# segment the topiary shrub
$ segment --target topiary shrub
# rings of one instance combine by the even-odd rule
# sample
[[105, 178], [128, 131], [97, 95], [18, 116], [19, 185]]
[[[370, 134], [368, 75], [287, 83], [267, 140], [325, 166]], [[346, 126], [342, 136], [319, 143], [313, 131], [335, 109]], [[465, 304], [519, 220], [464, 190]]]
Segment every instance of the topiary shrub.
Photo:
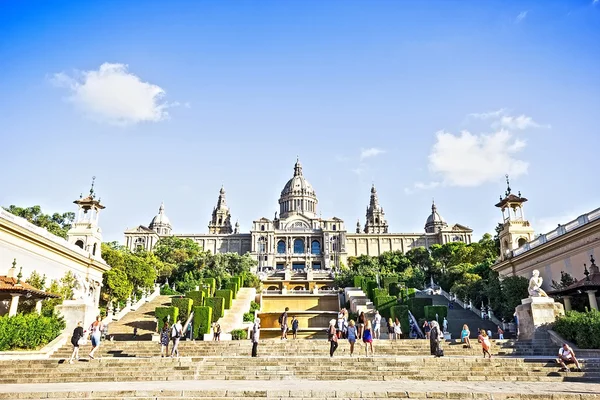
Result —
[[600, 349], [600, 312], [595, 310], [585, 312], [581, 312], [573, 311], [567, 312], [565, 316], [558, 318], [554, 324], [553, 329], [566, 340], [574, 342], [579, 347], [585, 349]]
[[412, 298], [415, 298], [417, 290], [414, 288], [406, 288], [402, 290], [400, 290], [400, 295], [402, 299], [403, 302], [407, 304], [408, 300]]
[[373, 302], [374, 298], [374, 290], [379, 287], [378, 286], [377, 282], [373, 280], [370, 280], [366, 282], [367, 295]]
[[184, 298], [173, 297], [171, 300], [171, 306], [178, 308], [179, 312], [178, 317], [182, 319], [182, 323], [186, 322], [191, 312], [193, 304], [193, 300], [188, 298]]
[[390, 289], [390, 285], [398, 283], [398, 276], [396, 275], [389, 275], [381, 278], [382, 286], [385, 289], [391, 294]]
[[445, 317], [447, 317], [448, 311], [448, 310], [447, 306], [437, 305], [431, 305], [429, 306], [425, 306], [424, 311], [424, 316], [426, 320], [431, 321], [436, 319], [436, 314], [440, 322]]
[[[179, 315], [179, 311], [177, 307], [171, 307], [156, 307], [155, 311], [155, 315], [158, 321], [158, 330], [160, 333], [165, 323], [168, 319], [170, 324], [173, 324]], [[170, 316], [170, 318], [167, 317]]]
[[390, 310], [391, 307], [397, 305], [397, 298], [392, 296], [380, 296], [375, 298], [374, 304], [377, 311], [378, 310], [381, 316], [387, 319], [391, 317]]
[[353, 277], [353, 286], [357, 288], [361, 288], [362, 286], [362, 282], [364, 278], [364, 277], [360, 275], [357, 275]]
[[233, 340], [244, 340], [248, 338], [247, 331], [243, 329], [236, 329], [231, 331], [232, 339]]
[[213, 321], [217, 321], [223, 316], [224, 312], [224, 298], [222, 297], [207, 297], [209, 298], [205, 298], [205, 306], [211, 307], [212, 309], [212, 317]]
[[387, 290], [382, 288], [375, 288], [373, 291], [374, 299], [378, 299], [376, 298], [382, 296], [387, 296], [389, 295]]
[[236, 298], [237, 290], [237, 282], [233, 281], [230, 281], [225, 288], [231, 291], [232, 295], [232, 299], [234, 299]]
[[260, 304], [254, 301], [251, 301], [250, 308], [250, 312], [259, 311], [260, 309]]
[[254, 322], [255, 314], [254, 312], [248, 312], [243, 314], [243, 321], [246, 322]]
[[227, 289], [221, 289], [215, 291], [215, 297], [220, 297], [224, 299], [224, 309], [230, 309], [231, 307], [233, 295], [231, 290]]
[[209, 297], [213, 296], [216, 289], [216, 279], [214, 278], [205, 278], [201, 281], [203, 281], [203, 283], [209, 285], [209, 292], [207, 297]]
[[167, 296], [175, 295], [179, 295], [182, 293], [177, 292], [167, 285], [165, 285], [160, 288], [160, 295], [169, 295]]
[[4, 316], [0, 317], [0, 351], [19, 349], [28, 349], [28, 350], [41, 348], [59, 336], [62, 331], [65, 327], [65, 322], [63, 318], [58, 316], [41, 316], [36, 313], [24, 314], [19, 314], [12, 317]]
[[193, 338], [202, 338], [202, 335], [209, 334], [213, 320], [212, 308], [205, 306], [198, 306], [193, 308], [194, 315], [192, 324], [193, 334]]
[[205, 295], [204, 291], [189, 291], [187, 292], [186, 292], [185, 296], [190, 299], [193, 300], [193, 307], [205, 305], [204, 304], [204, 299]]
[[395, 305], [390, 307], [390, 316], [395, 323], [395, 319], [398, 318], [401, 324], [401, 327], [404, 337], [408, 337], [410, 330], [409, 316], [408, 311], [409, 311], [408, 306], [404, 305]]
[[415, 318], [418, 320], [425, 317], [425, 307], [433, 305], [433, 300], [430, 298], [409, 298], [406, 303]]

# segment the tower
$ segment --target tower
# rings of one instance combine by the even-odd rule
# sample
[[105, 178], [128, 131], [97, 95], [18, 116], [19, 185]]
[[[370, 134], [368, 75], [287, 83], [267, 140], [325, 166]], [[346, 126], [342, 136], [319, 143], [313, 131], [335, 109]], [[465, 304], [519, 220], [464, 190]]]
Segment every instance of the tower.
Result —
[[438, 233], [444, 229], [445, 229], [449, 226], [438, 212], [437, 207], [434, 200], [432, 203], [432, 211], [429, 217], [427, 218], [425, 226], [425, 233]]
[[534, 239], [534, 231], [529, 222], [524, 217], [523, 204], [529, 200], [521, 196], [521, 191], [516, 195], [512, 194], [508, 175], [506, 175], [507, 188], [504, 197], [500, 196], [500, 202], [494, 205], [501, 209], [503, 217], [502, 228], [499, 234], [501, 258], [503, 260], [507, 258], [512, 251]]
[[84, 198], [81, 194], [79, 199], [73, 202], [79, 207], [73, 227], [67, 233], [67, 240], [79, 247], [89, 252], [93, 258], [101, 260], [101, 254], [102, 232], [98, 224], [100, 210], [105, 208], [101, 203], [99, 197], [97, 200], [95, 191], [94, 193], [95, 175], [92, 179], [92, 185], [88, 196]]
[[225, 191], [223, 187], [221, 187], [216, 207], [213, 209], [212, 216], [212, 220], [210, 221], [208, 226], [210, 234], [231, 234], [233, 231], [231, 223], [231, 218], [230, 211], [226, 204]]
[[149, 226], [149, 228], [153, 230], [160, 235], [171, 235], [172, 226], [168, 218], [165, 213], [164, 203], [161, 203], [158, 213], [152, 220]]
[[372, 234], [388, 233], [388, 225], [385, 216], [383, 208], [379, 205], [377, 193], [374, 183], [371, 189], [370, 202], [366, 212], [366, 222], [364, 230], [365, 233]]

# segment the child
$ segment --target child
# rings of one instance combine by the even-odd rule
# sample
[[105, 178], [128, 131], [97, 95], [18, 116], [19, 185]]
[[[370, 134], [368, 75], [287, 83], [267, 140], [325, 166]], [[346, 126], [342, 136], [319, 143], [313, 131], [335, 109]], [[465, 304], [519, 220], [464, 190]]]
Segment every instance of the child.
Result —
[[481, 329], [480, 334], [478, 338], [478, 340], [482, 345], [483, 357], [485, 358], [486, 353], [489, 357], [491, 359], [492, 357], [489, 351], [491, 346], [491, 341], [490, 343], [489, 337], [487, 333], [484, 329]]

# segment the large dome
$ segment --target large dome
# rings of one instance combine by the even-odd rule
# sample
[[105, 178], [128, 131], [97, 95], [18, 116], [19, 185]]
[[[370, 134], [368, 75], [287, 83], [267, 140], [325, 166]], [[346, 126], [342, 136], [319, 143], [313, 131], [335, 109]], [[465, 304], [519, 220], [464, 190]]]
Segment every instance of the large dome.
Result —
[[448, 226], [447, 224], [440, 214], [438, 213], [437, 208], [434, 201], [432, 205], [432, 211], [427, 220], [425, 225], [425, 229], [426, 233], [436, 233]]
[[302, 169], [301, 165], [299, 161], [297, 161], [294, 168], [294, 176], [287, 182], [282, 191], [281, 194], [282, 197], [290, 195], [301, 195], [316, 196], [315, 192], [310, 183], [306, 180], [302, 174]]
[[284, 218], [291, 213], [295, 213], [304, 214], [310, 217], [314, 217], [316, 212], [316, 205], [318, 202], [315, 191], [312, 186], [304, 177], [302, 173], [302, 167], [298, 159], [294, 167], [294, 175], [286, 184], [281, 192], [281, 195], [279, 200], [281, 217]]
[[151, 222], [149, 227], [152, 229], [155, 227], [160, 226], [169, 226], [170, 228], [171, 224], [170, 221], [164, 212], [164, 205], [165, 204], [161, 203], [158, 214], [153, 218]]

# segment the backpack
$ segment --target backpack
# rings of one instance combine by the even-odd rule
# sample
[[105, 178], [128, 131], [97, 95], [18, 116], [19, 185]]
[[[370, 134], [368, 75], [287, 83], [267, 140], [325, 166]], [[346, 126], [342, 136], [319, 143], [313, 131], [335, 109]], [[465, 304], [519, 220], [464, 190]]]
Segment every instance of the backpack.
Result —
[[279, 318], [278, 321], [279, 324], [281, 325], [283, 323], [284, 315], [286, 313], [282, 313]]
[[171, 337], [174, 338], [180, 338], [181, 334], [181, 333], [177, 328], [175, 325], [172, 328]]

